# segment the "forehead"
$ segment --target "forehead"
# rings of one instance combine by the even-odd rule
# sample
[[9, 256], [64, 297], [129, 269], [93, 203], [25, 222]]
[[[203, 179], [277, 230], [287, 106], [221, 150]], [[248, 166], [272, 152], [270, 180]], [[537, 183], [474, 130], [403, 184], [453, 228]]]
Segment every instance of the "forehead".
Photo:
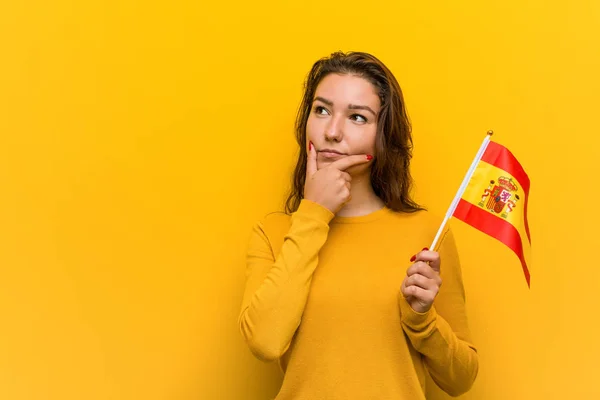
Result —
[[353, 75], [342, 75], [332, 73], [323, 78], [317, 87], [315, 95], [331, 101], [336, 105], [345, 106], [349, 104], [360, 105], [367, 105], [374, 109], [379, 108], [380, 104], [379, 97], [375, 88], [369, 81], [361, 77]]

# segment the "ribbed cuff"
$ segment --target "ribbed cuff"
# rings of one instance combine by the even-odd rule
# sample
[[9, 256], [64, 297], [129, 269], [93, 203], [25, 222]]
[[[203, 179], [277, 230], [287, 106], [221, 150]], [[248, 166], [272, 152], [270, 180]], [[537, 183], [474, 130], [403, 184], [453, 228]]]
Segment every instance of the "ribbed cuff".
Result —
[[327, 224], [333, 219], [335, 215], [328, 209], [324, 207], [319, 204], [306, 199], [302, 199], [298, 209], [296, 212], [297, 214], [311, 218], [322, 222]]
[[421, 332], [426, 331], [431, 324], [434, 323], [437, 317], [437, 313], [433, 305], [428, 312], [423, 313], [415, 312], [401, 293], [398, 299], [401, 316], [401, 322], [414, 332]]

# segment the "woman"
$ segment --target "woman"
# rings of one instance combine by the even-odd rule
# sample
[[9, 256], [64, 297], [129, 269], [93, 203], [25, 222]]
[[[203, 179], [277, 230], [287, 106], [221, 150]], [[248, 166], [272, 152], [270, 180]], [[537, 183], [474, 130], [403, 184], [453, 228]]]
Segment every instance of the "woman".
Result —
[[471, 340], [466, 318], [464, 292], [458, 256], [452, 235], [446, 228], [436, 252], [422, 247], [432, 240], [440, 223], [410, 199], [411, 179], [409, 168], [412, 145], [411, 130], [399, 85], [393, 75], [378, 59], [367, 53], [353, 52], [348, 54], [336, 53], [315, 63], [308, 77], [296, 124], [296, 133], [300, 150], [285, 213], [274, 213], [265, 217], [253, 230], [247, 254], [247, 281], [239, 323], [242, 334], [252, 352], [261, 360], [279, 360], [285, 378], [276, 400], [352, 399], [425, 399], [427, 373], [449, 395], [459, 395], [470, 388], [478, 372], [478, 356]]

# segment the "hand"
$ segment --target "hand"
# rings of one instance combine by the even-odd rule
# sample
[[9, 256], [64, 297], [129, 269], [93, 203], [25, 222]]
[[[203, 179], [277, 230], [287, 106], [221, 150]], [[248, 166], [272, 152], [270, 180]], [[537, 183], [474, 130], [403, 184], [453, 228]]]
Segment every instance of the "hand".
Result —
[[325, 167], [320, 169], [317, 168], [317, 153], [315, 147], [311, 144], [307, 156], [307, 161], [306, 178], [304, 188], [304, 198], [319, 204], [328, 209], [335, 214], [351, 199], [351, 175], [345, 171], [352, 166], [367, 163], [371, 160], [366, 154], [362, 155], [350, 155], [337, 160]]
[[410, 261], [415, 263], [407, 269], [407, 275], [402, 283], [401, 291], [406, 300], [414, 311], [420, 313], [424, 313], [430, 310], [439, 291], [442, 281], [440, 275], [440, 269], [441, 261], [438, 252], [430, 251], [426, 248], [413, 257]]

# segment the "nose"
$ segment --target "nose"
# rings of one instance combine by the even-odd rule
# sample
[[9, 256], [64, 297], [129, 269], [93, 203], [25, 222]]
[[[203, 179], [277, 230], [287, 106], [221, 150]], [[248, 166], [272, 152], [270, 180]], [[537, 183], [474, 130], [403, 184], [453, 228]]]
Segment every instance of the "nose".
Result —
[[343, 123], [338, 118], [332, 117], [329, 121], [325, 128], [325, 138], [327, 141], [340, 142], [343, 137], [343, 131], [342, 127]]

